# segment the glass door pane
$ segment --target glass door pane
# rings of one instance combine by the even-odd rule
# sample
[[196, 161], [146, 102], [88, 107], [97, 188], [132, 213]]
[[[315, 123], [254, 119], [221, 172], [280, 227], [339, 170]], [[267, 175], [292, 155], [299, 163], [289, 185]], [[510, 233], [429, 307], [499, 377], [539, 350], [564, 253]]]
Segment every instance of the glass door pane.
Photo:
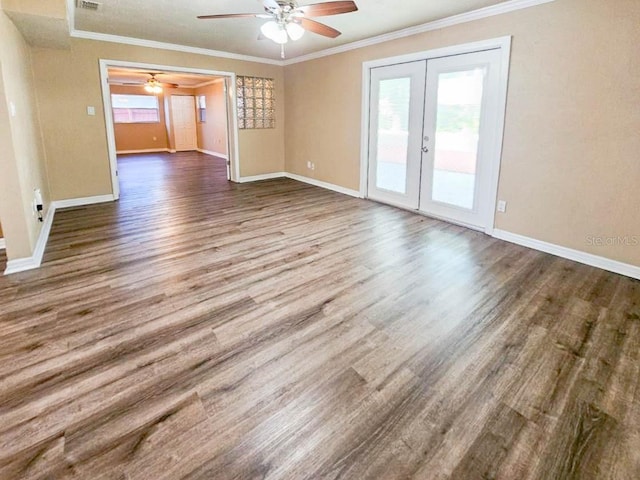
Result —
[[407, 167], [409, 128], [409, 106], [411, 87], [411, 77], [381, 80], [379, 86], [377, 140], [377, 161], [376, 184], [377, 188], [383, 189], [404, 194], [406, 193]]
[[473, 211], [475, 193], [481, 111], [486, 66], [473, 69], [439, 74], [438, 83], [436, 125], [434, 143], [434, 161], [432, 187], [432, 200]]
[[385, 202], [417, 210], [419, 203], [422, 135], [426, 68], [426, 60], [371, 69], [371, 82], [369, 144], [368, 198]]

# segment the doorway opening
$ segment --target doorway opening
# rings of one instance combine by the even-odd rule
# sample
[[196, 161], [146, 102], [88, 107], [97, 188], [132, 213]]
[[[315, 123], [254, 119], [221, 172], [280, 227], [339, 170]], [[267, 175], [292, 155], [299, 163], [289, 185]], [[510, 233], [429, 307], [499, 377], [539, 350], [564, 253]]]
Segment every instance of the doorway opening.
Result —
[[125, 157], [154, 155], [163, 157], [167, 161], [177, 160], [176, 154], [183, 152], [192, 152], [216, 164], [219, 172], [220, 164], [225, 167], [227, 180], [239, 181], [239, 158], [237, 118], [235, 103], [235, 73], [109, 60], [100, 60], [100, 67], [113, 194], [115, 199], [120, 198], [119, 164]]
[[364, 197], [393, 205], [491, 234], [494, 227], [507, 91], [511, 38], [506, 37], [375, 61], [363, 64], [363, 108], [361, 176], [361, 192]]

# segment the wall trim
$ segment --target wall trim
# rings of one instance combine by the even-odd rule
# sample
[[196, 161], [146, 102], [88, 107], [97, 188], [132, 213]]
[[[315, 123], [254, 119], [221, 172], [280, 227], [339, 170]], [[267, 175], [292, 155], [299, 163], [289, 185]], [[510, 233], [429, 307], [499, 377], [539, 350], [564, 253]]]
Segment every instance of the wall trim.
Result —
[[6, 240], [4, 238], [0, 238], [0, 250], [2, 250], [6, 249]]
[[440, 29], [511, 12], [544, 4], [553, 2], [556, 0], [510, 0], [495, 5], [448, 17], [438, 20], [380, 35], [349, 43], [309, 54], [296, 57], [286, 60], [282, 62], [284, 66], [300, 63], [345, 52], [415, 35], [426, 32]]
[[228, 155], [217, 152], [212, 151], [198, 148], [197, 151], [204, 154], [219, 157], [224, 159], [228, 159]]
[[168, 148], [159, 148], [157, 149], [150, 149], [128, 150], [117, 150], [116, 153], [117, 155], [128, 154], [152, 153], [166, 152], [170, 152]]
[[291, 173], [286, 173], [285, 176], [290, 179], [305, 183], [333, 191], [350, 196], [358, 198], [363, 198], [359, 191], [347, 188], [319, 180], [295, 174]]
[[640, 279], [640, 267], [577, 250], [550, 243], [521, 235], [498, 229], [494, 229], [492, 236], [495, 238], [567, 259], [622, 275], [636, 279]]
[[43, 222], [32, 256], [28, 257], [11, 260], [8, 260], [4, 275], [8, 275], [34, 269], [40, 267], [53, 222], [56, 209], [55, 205], [51, 203], [47, 212], [47, 214]]
[[218, 83], [221, 83], [225, 80], [222, 78], [217, 78], [215, 79], [206, 81], [199, 84], [194, 85], [189, 88], [197, 89], [206, 86]]
[[287, 172], [276, 172], [271, 173], [245, 177], [241, 177], [239, 183], [247, 183], [264, 180], [280, 178], [287, 178], [322, 188], [334, 191], [343, 194], [358, 198], [363, 198], [359, 191], [350, 189], [337, 185], [300, 175]]
[[257, 175], [253, 176], [241, 177], [237, 183], [247, 183], [259, 181], [279, 178], [283, 178], [288, 175], [284, 172], [273, 172], [275, 173], [270, 173]]
[[62, 200], [58, 200], [51, 202], [55, 209], [59, 209], [82, 206], [115, 201], [115, 197], [111, 193], [106, 195], [102, 195], [96, 196], [75, 198]]
[[250, 62], [283, 66], [283, 61], [261, 57], [239, 54], [228, 52], [189, 46], [143, 39], [139, 38], [108, 34], [73, 29], [70, 32], [70, 36], [74, 38], [124, 44], [151, 48], [175, 51], [236, 60]]

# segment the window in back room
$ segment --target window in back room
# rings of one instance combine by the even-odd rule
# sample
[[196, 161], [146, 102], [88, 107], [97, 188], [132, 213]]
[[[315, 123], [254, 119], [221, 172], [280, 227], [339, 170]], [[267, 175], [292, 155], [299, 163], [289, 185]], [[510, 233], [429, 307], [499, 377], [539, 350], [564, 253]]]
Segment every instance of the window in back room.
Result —
[[156, 96], [150, 95], [114, 94], [111, 95], [112, 101], [113, 115], [114, 123], [160, 123], [158, 100]]

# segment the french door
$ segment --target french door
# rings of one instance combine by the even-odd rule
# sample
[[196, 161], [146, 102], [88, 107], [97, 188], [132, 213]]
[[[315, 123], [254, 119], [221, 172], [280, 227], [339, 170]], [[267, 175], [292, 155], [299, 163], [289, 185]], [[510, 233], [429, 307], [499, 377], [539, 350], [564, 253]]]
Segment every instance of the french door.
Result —
[[501, 141], [499, 127], [499, 95], [501, 51], [496, 49], [375, 68], [371, 69], [368, 190], [368, 198], [423, 212], [433, 216], [478, 229], [489, 229], [496, 200], [492, 185], [492, 173], [499, 159], [499, 145]]

